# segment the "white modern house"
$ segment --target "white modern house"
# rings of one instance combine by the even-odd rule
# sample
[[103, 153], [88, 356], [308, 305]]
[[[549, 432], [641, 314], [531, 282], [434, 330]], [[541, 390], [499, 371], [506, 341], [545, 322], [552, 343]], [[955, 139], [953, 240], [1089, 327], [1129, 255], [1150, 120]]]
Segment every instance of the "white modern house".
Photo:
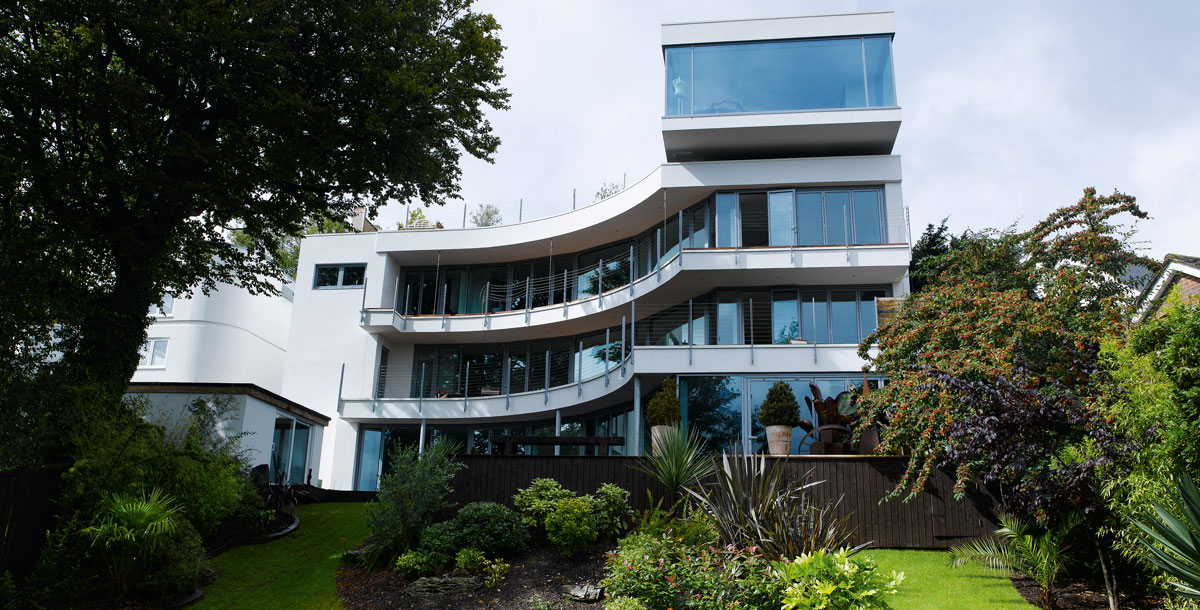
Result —
[[280, 295], [255, 295], [226, 284], [207, 295], [198, 293], [185, 299], [166, 294], [162, 306], [150, 309], [154, 318], [138, 369], [131, 380], [129, 394], [146, 397], [151, 405], [150, 417], [170, 426], [184, 418], [186, 405], [194, 400], [220, 397], [230, 406], [230, 420], [223, 422], [221, 433], [231, 435], [246, 433], [241, 442], [252, 464], [268, 464], [274, 481], [299, 483], [318, 480], [316, 470], [324, 429], [330, 418], [280, 394], [293, 305], [292, 288], [283, 286]]
[[[388, 467], [387, 450], [399, 443], [428, 443], [439, 436], [456, 440], [473, 453], [497, 453], [496, 434], [623, 436], [613, 453], [639, 455], [646, 440], [641, 407], [668, 375], [678, 378], [685, 425], [699, 430], [715, 446], [760, 447], [757, 410], [771, 384], [783, 379], [803, 398], [813, 382], [828, 395], [865, 382], [857, 345], [876, 327], [876, 299], [906, 296], [910, 254], [899, 157], [891, 154], [900, 123], [892, 66], [893, 14], [862, 14], [663, 25], [664, 164], [623, 191], [588, 207], [540, 220], [486, 228], [405, 230], [308, 236], [303, 242], [293, 300], [277, 312], [247, 313], [241, 329], [284, 320], [290, 307], [290, 328], [253, 333], [285, 354], [277, 387], [259, 357], [207, 354], [181, 337], [201, 329], [160, 318], [151, 335], [165, 338], [165, 367], [192, 357], [205, 382], [249, 382], [302, 410], [294, 411], [272, 404], [274, 422], [292, 418], [292, 446], [306, 425], [305, 465], [326, 488], [370, 490]], [[154, 383], [157, 346], [153, 341], [136, 382]], [[523, 452], [595, 453], [595, 448], [528, 445]], [[210, 331], [232, 337], [239, 332], [212, 324]], [[792, 451], [804, 452], [798, 431]]]

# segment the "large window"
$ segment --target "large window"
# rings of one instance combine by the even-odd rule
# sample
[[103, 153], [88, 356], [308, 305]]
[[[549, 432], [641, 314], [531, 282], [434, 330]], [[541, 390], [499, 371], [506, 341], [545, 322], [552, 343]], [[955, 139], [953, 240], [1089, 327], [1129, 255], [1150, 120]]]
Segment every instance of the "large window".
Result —
[[303, 484], [308, 482], [307, 462], [311, 425], [294, 418], [280, 415], [275, 420], [269, 469], [271, 481], [275, 484]]
[[743, 43], [728, 43], [671, 47], [666, 49], [665, 115], [676, 116], [878, 107], [894, 107], [896, 103], [892, 65], [890, 36], [855, 37]]
[[874, 188], [839, 190], [784, 190], [767, 193], [744, 192], [738, 193], [718, 193], [717, 198], [717, 246], [722, 247], [773, 247], [885, 243], [885, 238], [882, 190]]
[[315, 270], [314, 287], [319, 289], [348, 288], [362, 287], [365, 283], [365, 264], [355, 264], [353, 265], [318, 265]]

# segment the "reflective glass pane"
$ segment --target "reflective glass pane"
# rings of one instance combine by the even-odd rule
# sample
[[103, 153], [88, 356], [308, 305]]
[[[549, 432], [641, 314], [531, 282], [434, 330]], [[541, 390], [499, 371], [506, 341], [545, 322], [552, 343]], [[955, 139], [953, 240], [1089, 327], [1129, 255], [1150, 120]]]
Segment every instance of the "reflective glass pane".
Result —
[[[605, 342], [605, 335], [601, 333], [595, 333], [579, 340], [582, 344], [582, 353], [577, 348], [574, 373], [582, 376], [576, 378], [586, 380], [603, 374], [607, 360], [610, 357], [608, 346]], [[619, 354], [615, 352], [611, 355], [613, 360], [620, 362]], [[617, 348], [616, 342], [612, 347]]]
[[547, 352], [549, 346], [543, 343], [541, 344], [533, 344], [529, 346], [529, 364], [528, 387], [529, 391], [543, 390], [546, 386], [546, 378], [547, 370], [546, 365], [548, 361]]
[[665, 58], [666, 68], [666, 100], [665, 115], [670, 116], [686, 115], [691, 114], [691, 57], [692, 51], [691, 47], [673, 47], [667, 49]]
[[551, 284], [549, 274], [549, 261], [542, 261], [533, 264], [533, 278], [531, 281], [532, 307], [542, 307], [550, 304], [551, 300]]
[[766, 439], [765, 428], [759, 421], [759, 414], [766, 395], [774, 380], [750, 380], [747, 384], [749, 392], [749, 403], [751, 427], [749, 431], [751, 453], [764, 453], [768, 452]]
[[793, 215], [794, 209], [792, 191], [769, 193], [768, 217], [769, 229], [769, 246], [789, 246], [794, 245]]
[[436, 284], [435, 272], [432, 270], [421, 272], [420, 287], [420, 300], [418, 314], [428, 315], [435, 313], [442, 296]]
[[460, 269], [444, 271], [444, 279], [446, 295], [444, 313], [454, 315], [465, 312], [468, 306], [467, 281], [467, 271]]
[[439, 349], [439, 356], [433, 397], [439, 398], [452, 397], [462, 397], [460, 356], [460, 347], [444, 347]]
[[512, 310], [525, 309], [527, 306], [532, 286], [529, 281], [530, 271], [530, 264], [518, 264], [512, 266], [508, 294], [508, 298], [509, 306], [506, 308]]
[[416, 315], [419, 310], [421, 283], [421, 271], [411, 272], [405, 273], [405, 281], [401, 296], [404, 311], [406, 315]]
[[168, 343], [167, 339], [162, 339], [153, 341], [153, 351], [150, 362], [151, 366], [165, 366], [165, 362]]
[[337, 286], [339, 276], [340, 268], [335, 266], [316, 267], [316, 272], [315, 285], [318, 287], [330, 287]]
[[869, 105], [873, 107], [887, 107], [896, 105], [891, 51], [891, 41], [889, 37], [866, 37], [864, 41], [865, 58]]
[[700, 377], [681, 377], [680, 382], [681, 401], [688, 430], [695, 430], [705, 442], [706, 451], [713, 453], [741, 448], [742, 421], [741, 376], [704, 376]]
[[424, 346], [416, 346], [413, 371], [412, 384], [410, 391], [410, 396], [423, 398], [433, 396], [430, 390], [436, 371], [436, 348]]
[[359, 491], [375, 491], [378, 486], [379, 467], [382, 436], [382, 431], [377, 429], [368, 429], [363, 431], [359, 452], [359, 470], [356, 488]]
[[695, 248], [705, 248], [710, 247], [708, 226], [709, 218], [708, 204], [702, 204], [692, 211], [690, 224], [691, 235], [690, 242], [688, 247]]
[[569, 341], [554, 342], [550, 349], [550, 386], [555, 387], [565, 385], [573, 379], [576, 372], [572, 371], [573, 355], [575, 349]]
[[886, 293], [882, 290], [863, 290], [860, 294], [860, 304], [859, 302], [861, 331], [860, 341], [868, 336], [876, 330], [877, 326], [877, 313], [875, 299], [884, 297]]
[[735, 228], [737, 209], [737, 195], [732, 193], [719, 193], [716, 197], [716, 247], [736, 247], [735, 241], [736, 235]]
[[875, 190], [868, 191], [854, 191], [853, 196], [854, 224], [854, 244], [877, 244], [882, 242], [881, 214], [879, 196], [879, 191]]
[[523, 345], [509, 347], [509, 393], [518, 393], [526, 391], [526, 382], [529, 370], [529, 358], [527, 352], [527, 346]]
[[343, 286], [363, 286], [365, 278], [365, 265], [356, 265], [354, 266], [347, 266], [343, 268], [342, 283]]
[[465, 394], [469, 396], [494, 396], [502, 394], [503, 360], [503, 348], [498, 346], [469, 346], [463, 348], [463, 358], [465, 362], [464, 374]]
[[[808, 380], [804, 380], [786, 380], [797, 400], [800, 419], [806, 420], [815, 427], [818, 418], [814, 406], [804, 398], [810, 395]], [[806, 455], [810, 453], [810, 446], [815, 439], [806, 433], [803, 428], [798, 427], [793, 429], [791, 450], [792, 455]]]
[[840, 245], [848, 243], [847, 224], [850, 219], [850, 194], [846, 192], [829, 192], [824, 195], [825, 202], [826, 238], [827, 245]]
[[811, 343], [828, 343], [829, 339], [827, 311], [828, 307], [826, 300], [828, 295], [823, 291], [805, 292], [801, 294], [802, 303], [801, 316], [802, 338]]
[[706, 45], [693, 47], [694, 84], [692, 93], [694, 97], [693, 114], [705, 114], [861, 107], [866, 105], [861, 38]]
[[767, 292], [743, 292], [742, 297], [743, 325], [743, 341], [747, 344], [768, 344], [772, 343], [771, 304], [771, 294]]
[[162, 315], [173, 315], [174, 297], [171, 293], [165, 293], [163, 296], [163, 303], [160, 311]]
[[790, 340], [800, 338], [798, 312], [796, 300], [798, 294], [793, 290], [774, 292], [772, 304], [772, 344], [788, 344]]
[[717, 345], [731, 345], [739, 343], [739, 331], [740, 321], [738, 315], [737, 293], [723, 293], [718, 296], [717, 303]]
[[798, 238], [797, 246], [824, 245], [824, 230], [822, 208], [822, 194], [818, 192], [796, 192], [796, 222]]
[[769, 242], [767, 204], [767, 197], [765, 193], [743, 193], [738, 196], [740, 212], [741, 242], [741, 247], [756, 247], [767, 246]]
[[859, 343], [859, 338], [856, 299], [856, 293], [852, 291], [832, 291], [830, 308], [831, 316], [832, 343]]
[[293, 484], [304, 484], [308, 482], [306, 477], [309, 434], [310, 430], [308, 425], [296, 421], [291, 450], [291, 457], [288, 483]]
[[270, 479], [273, 484], [286, 484], [291, 450], [293, 423], [293, 419], [281, 417], [276, 419], [273, 434], [273, 441], [269, 469]]

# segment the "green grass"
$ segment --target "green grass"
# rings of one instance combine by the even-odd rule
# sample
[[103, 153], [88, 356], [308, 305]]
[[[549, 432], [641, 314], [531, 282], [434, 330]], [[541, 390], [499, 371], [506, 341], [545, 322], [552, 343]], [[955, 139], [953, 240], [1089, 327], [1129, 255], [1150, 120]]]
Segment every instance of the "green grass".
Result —
[[236, 547], [211, 560], [213, 567], [223, 573], [215, 583], [205, 588], [204, 600], [191, 608], [206, 610], [234, 608], [331, 610], [343, 608], [336, 590], [335, 577], [342, 552], [357, 545], [367, 534], [363, 503], [324, 503], [300, 506], [297, 511], [302, 523], [291, 535], [269, 543]]
[[889, 602], [895, 610], [1002, 610], [1035, 608], [1022, 599], [1007, 577], [1000, 573], [977, 565], [968, 565], [957, 568], [953, 567], [944, 551], [879, 550], [862, 551], [863, 555], [873, 558], [882, 572], [905, 572], [905, 578], [896, 596]]

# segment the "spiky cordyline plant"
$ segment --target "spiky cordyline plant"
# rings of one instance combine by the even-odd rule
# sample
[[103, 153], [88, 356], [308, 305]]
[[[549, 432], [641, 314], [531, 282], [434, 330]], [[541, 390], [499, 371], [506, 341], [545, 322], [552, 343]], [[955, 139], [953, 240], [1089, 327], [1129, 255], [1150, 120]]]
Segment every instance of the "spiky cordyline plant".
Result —
[[[832, 551], [848, 546], [852, 535], [849, 526], [849, 515], [836, 517], [835, 512], [840, 500], [831, 504], [819, 504], [810, 497], [809, 490], [825, 481], [810, 481], [811, 470], [800, 477], [789, 474], [784, 466], [773, 459], [769, 466], [766, 456], [723, 454], [714, 483], [702, 486], [690, 486], [686, 489], [713, 521], [722, 544], [743, 548], [755, 547], [766, 557], [790, 559], [819, 549]], [[851, 549], [852, 554], [867, 545], [863, 544]]]
[[682, 499], [685, 487], [692, 486], [712, 475], [715, 467], [711, 458], [703, 454], [703, 442], [694, 429], [687, 435], [675, 424], [666, 434], [659, 437], [659, 442], [649, 456], [643, 457], [640, 465], [634, 467], [665, 486], [674, 504]]
[[1049, 609], [1056, 606], [1056, 581], [1059, 573], [1074, 562], [1068, 554], [1069, 546], [1064, 544], [1065, 538], [1082, 520], [1082, 514], [1072, 513], [1061, 523], [1036, 534], [1030, 532], [1029, 522], [1016, 516], [1001, 513], [998, 517], [1000, 528], [995, 531], [997, 538], [982, 538], [951, 548], [949, 552], [955, 567], [970, 563], [977, 563], [993, 569], [1009, 573], [1013, 571], [1021, 572], [1033, 580], [1042, 589], [1038, 601], [1038, 607]]
[[1178, 479], [1178, 492], [1173, 501], [1180, 511], [1180, 517], [1175, 516], [1161, 504], [1156, 502], [1152, 505], [1159, 518], [1149, 518], [1146, 523], [1136, 521], [1132, 522], [1145, 534], [1138, 540], [1150, 555], [1149, 560], [1176, 580], [1172, 583], [1178, 595], [1191, 599], [1200, 599], [1200, 491], [1190, 476], [1183, 474]]

